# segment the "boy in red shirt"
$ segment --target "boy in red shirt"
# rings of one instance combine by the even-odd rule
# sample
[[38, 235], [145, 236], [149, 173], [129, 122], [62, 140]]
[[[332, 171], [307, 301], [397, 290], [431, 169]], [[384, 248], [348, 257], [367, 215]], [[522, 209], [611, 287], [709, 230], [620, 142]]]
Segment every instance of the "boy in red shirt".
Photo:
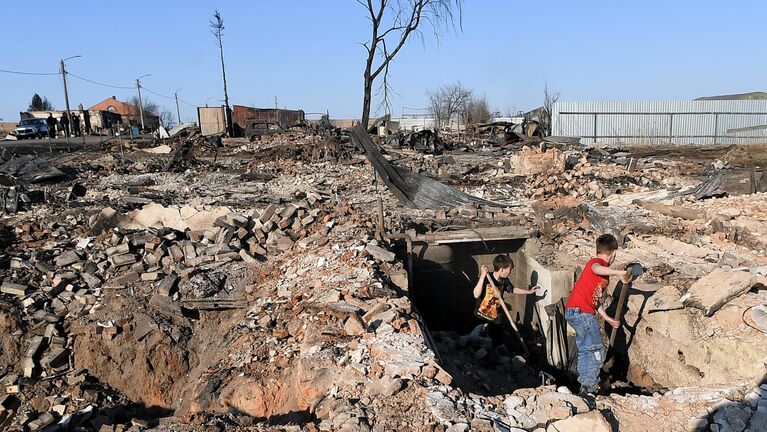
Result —
[[565, 305], [565, 317], [568, 322], [576, 331], [576, 343], [578, 350], [578, 380], [581, 385], [579, 394], [583, 396], [590, 393], [595, 395], [599, 386], [599, 374], [605, 359], [605, 348], [602, 342], [600, 326], [596, 317], [597, 312], [603, 317], [605, 321], [615, 328], [619, 328], [620, 322], [608, 316], [601, 304], [603, 291], [608, 285], [610, 275], [620, 276], [623, 283], [628, 283], [632, 274], [628, 271], [624, 271], [608, 268], [614, 262], [618, 246], [616, 238], [608, 233], [599, 237], [596, 242], [596, 257], [589, 260], [575, 284]]

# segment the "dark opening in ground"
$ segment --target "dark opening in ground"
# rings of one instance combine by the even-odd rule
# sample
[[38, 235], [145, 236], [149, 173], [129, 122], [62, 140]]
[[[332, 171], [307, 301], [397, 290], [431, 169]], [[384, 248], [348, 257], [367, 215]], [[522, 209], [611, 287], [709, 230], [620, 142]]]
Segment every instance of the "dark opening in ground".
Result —
[[[505, 315], [500, 326], [482, 326], [484, 322], [474, 315], [475, 301], [472, 291], [476, 284], [481, 262], [491, 262], [494, 256], [501, 253], [512, 255], [524, 245], [524, 240], [507, 240], [503, 241], [454, 243], [439, 245], [414, 243], [412, 299], [424, 319], [443, 368], [452, 375], [456, 386], [464, 391], [488, 396], [512, 393], [515, 389], [554, 384], [567, 387], [575, 393], [579, 387], [575, 373], [576, 369], [577, 349], [572, 340], [568, 345], [564, 311], [564, 299], [552, 305], [543, 314], [534, 304], [543, 298], [531, 294], [509, 308], [515, 320], [520, 316], [527, 317], [517, 323], [517, 327], [530, 352], [527, 357]], [[631, 329], [619, 331], [615, 345], [608, 353], [608, 361], [603, 373], [605, 392], [650, 394], [654, 389], [638, 388], [625, 383], [628, 368], [627, 347], [631, 342]], [[537, 283], [537, 274], [534, 270], [528, 280], [515, 280], [515, 274], [509, 277], [514, 286], [526, 288]], [[546, 332], [539, 325], [532, 325], [533, 320], [539, 322], [546, 320], [560, 332]], [[552, 367], [549, 360], [553, 355], [566, 360], [562, 367]], [[491, 338], [493, 331], [503, 336]], [[614, 301], [609, 313], [613, 313], [616, 306]], [[517, 312], [516, 307], [525, 309]]]
[[[475, 299], [472, 292], [477, 282], [480, 268], [477, 257], [484, 257], [484, 262], [500, 253], [511, 254], [522, 248], [525, 240], [508, 240], [504, 241], [458, 243], [438, 245], [414, 243], [412, 300], [422, 315], [431, 334], [443, 368], [453, 376], [454, 384], [465, 392], [487, 395], [507, 394], [517, 389], [554, 383], [551, 373], [541, 373], [541, 365], [546, 365], [542, 339], [524, 327], [519, 329], [533, 355], [524, 358], [523, 350], [506, 318], [495, 328], [491, 325], [482, 327], [484, 322], [474, 315]], [[501, 336], [494, 339], [490, 337], [494, 331]], [[511, 280], [518, 286], [522, 282]]]

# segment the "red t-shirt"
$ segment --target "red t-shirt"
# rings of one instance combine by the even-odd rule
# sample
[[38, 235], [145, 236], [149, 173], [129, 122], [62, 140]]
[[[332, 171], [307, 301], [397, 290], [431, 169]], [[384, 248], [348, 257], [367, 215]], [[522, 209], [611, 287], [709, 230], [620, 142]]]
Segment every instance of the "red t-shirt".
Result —
[[608, 287], [609, 279], [607, 276], [601, 276], [594, 273], [592, 269], [593, 264], [598, 263], [603, 266], [607, 267], [608, 263], [602, 258], [593, 258], [586, 264], [582, 273], [575, 284], [568, 300], [565, 305], [566, 308], [577, 308], [586, 313], [595, 314], [598, 304], [601, 299], [604, 288]]

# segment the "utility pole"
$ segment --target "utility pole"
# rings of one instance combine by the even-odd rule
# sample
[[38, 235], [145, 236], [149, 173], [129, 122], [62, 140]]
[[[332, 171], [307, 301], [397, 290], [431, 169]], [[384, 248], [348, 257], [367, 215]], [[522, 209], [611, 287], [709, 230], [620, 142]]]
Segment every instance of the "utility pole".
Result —
[[[65, 103], [67, 115], [67, 118], [70, 119], [70, 126], [71, 124], [71, 115], [69, 103], [68, 92], [65, 66], [63, 58], [60, 62], [61, 74], [62, 74], [64, 90], [65, 98]], [[68, 152], [72, 150], [69, 147], [69, 133], [65, 129], [66, 141], [67, 139]]]
[[[65, 65], [65, 60], [74, 58], [81, 57], [81, 55], [77, 55], [60, 60], [60, 68], [62, 76], [64, 89], [66, 110], [68, 119], [70, 119], [70, 126], [71, 124], [71, 115], [68, 94]], [[71, 151], [71, 148], [69, 146], [69, 135], [70, 134], [66, 133], [68, 151]]]
[[136, 83], [138, 94], [138, 105], [140, 115], [141, 125], [142, 132], [145, 128], [143, 112], [143, 103], [142, 101], [140, 89], [141, 89], [140, 79], [146, 77], [151, 76], [151, 74], [146, 74], [141, 76], [136, 79]]
[[278, 109], [278, 101], [276, 96], [274, 97], [275, 105], [275, 109]]
[[224, 103], [226, 112], [227, 129], [229, 136], [233, 136], [234, 134], [232, 115], [229, 102], [225, 69], [223, 46], [223, 32], [224, 28], [223, 21], [219, 12], [215, 10], [214, 15], [214, 19], [210, 21], [210, 28], [216, 40], [216, 44], [219, 48], [220, 52], [220, 57], [222, 69], [222, 73], [224, 93]]
[[181, 118], [180, 115], [180, 111], [179, 107], [178, 96], [177, 97], [178, 90], [175, 92], [174, 93], [177, 110], [178, 121], [179, 125], [182, 124]]
[[140, 88], [141, 88], [140, 83], [140, 79], [136, 79], [136, 83], [138, 94], [138, 101], [140, 116], [141, 126], [142, 132], [144, 129], [144, 120], [142, 102]]

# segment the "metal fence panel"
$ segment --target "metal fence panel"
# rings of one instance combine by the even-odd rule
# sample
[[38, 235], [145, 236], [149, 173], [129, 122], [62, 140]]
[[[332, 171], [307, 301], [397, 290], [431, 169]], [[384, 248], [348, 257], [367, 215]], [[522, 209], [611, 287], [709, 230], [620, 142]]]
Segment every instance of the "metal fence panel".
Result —
[[221, 134], [226, 130], [226, 120], [224, 107], [198, 107], [198, 119], [202, 135], [205, 136]]
[[621, 145], [642, 143], [651, 144], [671, 143], [684, 144], [721, 144], [767, 142], [767, 101], [716, 100], [712, 101], [653, 101], [631, 102], [558, 102], [554, 104], [552, 116], [553, 135], [579, 136], [586, 145], [596, 142], [614, 145]]

